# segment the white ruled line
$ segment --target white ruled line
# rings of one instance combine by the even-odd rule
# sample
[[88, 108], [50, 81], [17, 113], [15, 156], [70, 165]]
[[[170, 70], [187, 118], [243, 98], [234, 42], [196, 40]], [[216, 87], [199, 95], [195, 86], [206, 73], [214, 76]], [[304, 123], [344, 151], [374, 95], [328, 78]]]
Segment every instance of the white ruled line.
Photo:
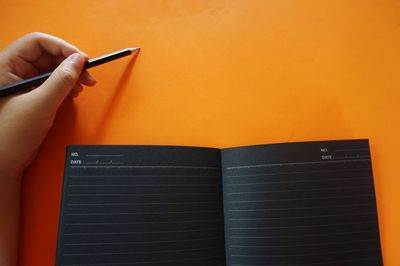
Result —
[[368, 238], [370, 239], [356, 240], [345, 241], [327, 242], [322, 242], [307, 244], [299, 244], [279, 245], [257, 245], [259, 246], [253, 245], [231, 245], [228, 247], [233, 248], [256, 248], [254, 249], [261, 248], [291, 248], [295, 247], [314, 246], [318, 246], [316, 247], [327, 245], [339, 245], [353, 243], [363, 243], [368, 242], [379, 241], [379, 239], [377, 238]]
[[216, 213], [220, 211], [177, 211], [175, 212], [138, 212], [110, 213], [67, 213], [64, 215], [73, 216], [94, 216], [98, 215], [100, 216], [119, 215], [145, 215], [164, 214], [179, 214], [198, 213]]
[[229, 186], [239, 186], [256, 185], [273, 184], [277, 184], [296, 183], [317, 182], [321, 182], [338, 181], [347, 181], [358, 180], [369, 179], [373, 180], [371, 176], [366, 176], [364, 177], [355, 177], [337, 178], [333, 178], [317, 179], [297, 180], [279, 181], [259, 182], [252, 182], [240, 183], [226, 184]]
[[191, 239], [173, 240], [167, 240], [147, 241], [126, 242], [104, 242], [84, 243], [78, 243], [62, 244], [65, 246], [88, 246], [107, 245], [125, 245], [140, 244], [140, 245], [144, 244], [165, 243], [176, 243], [187, 242], [211, 240], [219, 240], [222, 238], [218, 237], [213, 237], [211, 238], [195, 238]]
[[198, 223], [215, 222], [219, 222], [222, 220], [220, 219], [201, 219], [197, 220], [183, 220], [185, 221], [178, 220], [180, 221], [174, 220], [169, 221], [145, 222], [99, 222], [91, 223], [93, 222], [83, 223], [67, 223], [64, 225], [69, 226], [76, 226], [95, 225], [129, 225], [158, 224], [167, 224], [186, 223]]
[[299, 171], [280, 172], [268, 173], [252, 174], [232, 175], [227, 175], [225, 176], [229, 178], [244, 177], [249, 177], [266, 176], [283, 175], [290, 174], [288, 175], [295, 174], [299, 174], [318, 173], [324, 173], [339, 172], [354, 171], [369, 170], [372, 168], [348, 168], [344, 169], [339, 169], [323, 170], [319, 170]]
[[374, 195], [368, 194], [356, 194], [354, 195], [335, 196], [327, 197], [315, 197], [295, 198], [286, 198], [276, 199], [256, 200], [244, 200], [226, 201], [223, 203], [227, 204], [248, 203], [252, 203], [271, 202], [290, 201], [308, 200], [335, 199], [348, 198], [367, 197], [371, 197]]
[[162, 174], [158, 174], [160, 175], [70, 175], [69, 178], [123, 178], [127, 177], [138, 178], [149, 178], [158, 177], [162, 178], [167, 177], [188, 178], [219, 178], [219, 176], [213, 175], [178, 175], [172, 174], [168, 175]]
[[293, 165], [297, 165], [316, 164], [335, 163], [359, 162], [366, 161], [370, 161], [370, 159], [352, 159], [350, 160], [334, 160], [318, 161], [302, 162], [282, 163], [261, 164], [256, 165], [252, 165], [234, 166], [226, 167], [227, 170], [241, 169], [246, 168], [244, 169], [251, 168], [269, 167], [276, 166]]
[[143, 251], [123, 252], [104, 252], [84, 253], [64, 253], [63, 256], [91, 256], [95, 255], [98, 256], [119, 255], [125, 255], [144, 254], [148, 254], [167, 253], [178, 252], [176, 253], [183, 252], [194, 251], [205, 250], [216, 249], [220, 247], [216, 246], [209, 246], [211, 247], [201, 248], [181, 249], [177, 249], [153, 251]]
[[373, 248], [353, 249], [349, 249], [338, 251], [319, 252], [311, 253], [292, 254], [274, 255], [253, 255], [235, 254], [231, 254], [231, 257], [237, 257], [256, 258], [271, 258], [290, 257], [296, 257], [313, 256], [326, 255], [331, 254], [335, 254], [350, 253], [363, 251], [372, 250], [377, 250], [380, 248], [375, 247]]
[[216, 170], [220, 169], [218, 167], [204, 166], [173, 166], [163, 165], [153, 166], [147, 165], [149, 166], [129, 165], [102, 165], [70, 165], [70, 168], [128, 168], [149, 169], [209, 169]]
[[70, 203], [66, 205], [68, 206], [144, 206], [149, 205], [147, 206], [160, 205], [188, 205], [194, 204], [192, 205], [199, 204], [218, 204], [221, 202], [215, 201], [204, 201], [202, 202], [170, 202], [172, 203], [164, 202], [159, 202], [139, 203], [126, 203], [128, 202], [120, 203]]
[[373, 204], [371, 203], [366, 203], [364, 204], [348, 204], [338, 205], [334, 205], [328, 206], [330, 205], [318, 206], [296, 207], [288, 208], [272, 208], [252, 209], [235, 209], [229, 210], [228, 208], [228, 212], [236, 212], [263, 211], [271, 211], [290, 210], [295, 210], [314, 209], [323, 209], [336, 208], [349, 207], [370, 206]]
[[326, 188], [308, 189], [303, 189], [283, 190], [271, 190], [253, 191], [233, 192], [227, 192], [224, 194], [228, 195], [247, 194], [258, 194], [263, 193], [267, 194], [269, 193], [284, 192], [288, 192], [307, 191], [318, 191], [335, 190], [340, 189], [359, 188], [373, 188], [373, 186], [371, 185], [365, 185], [361, 186], [353, 186], [333, 187]]
[[[270, 264], [267, 266], [305, 266], [320, 265], [324, 265], [328, 264], [333, 265], [341, 265], [344, 263], [351, 262], [355, 262], [368, 260], [369, 261], [373, 259], [380, 259], [380, 258], [375, 256], [373, 257], [367, 257], [359, 259], [341, 260], [332, 261], [324, 262], [311, 263], [291, 264], [287, 264], [281, 265], [283, 264]], [[235, 263], [230, 265], [234, 266], [264, 266], [264, 264], [241, 264], [240, 264]], [[76, 266], [80, 266], [82, 265], [78, 265]]]
[[336, 149], [333, 151], [337, 152], [350, 151], [369, 151], [369, 149], [367, 148], [356, 148], [352, 149]]
[[89, 157], [124, 157], [124, 154], [87, 154], [84, 156]]
[[80, 194], [82, 193], [74, 194], [68, 194], [69, 197], [73, 197], [92, 196], [139, 196], [163, 196], [186, 195], [219, 195], [219, 193], [207, 193], [209, 192], [202, 193], [198, 192], [194, 192], [192, 193], [147, 193], [143, 194], [125, 193], [100, 193]]
[[319, 218], [338, 217], [346, 216], [363, 215], [370, 215], [375, 214], [376, 216], [376, 212], [363, 212], [361, 213], [355, 213], [341, 214], [321, 215], [302, 216], [286, 217], [265, 218], [229, 218], [230, 221], [254, 221], [273, 220], [281, 220], [300, 219]]
[[219, 185], [217, 184], [70, 184], [72, 185], [68, 185], [68, 187], [214, 187]]
[[354, 223], [355, 222], [341, 223], [319, 224], [314, 225], [294, 226], [287, 226], [267, 227], [232, 227], [228, 229], [231, 230], [257, 230], [262, 229], [260, 230], [269, 229], [279, 229], [298, 228], [308, 228], [321, 227], [332, 226], [351, 225], [370, 224], [376, 223], [376, 221], [374, 220], [367, 220], [369, 221], [365, 221]]
[[303, 237], [307, 237], [324, 236], [343, 235], [353, 234], [366, 233], [370, 233], [375, 231], [373, 230], [361, 230], [359, 231], [337, 232], [333, 233], [310, 234], [294, 235], [289, 235], [281, 236], [283, 235], [275, 236], [257, 236], [237, 237], [232, 237], [231, 235], [230, 239], [272, 239], [270, 238], [279, 239], [284, 238]]
[[217, 227], [215, 228], [200, 229], [180, 230], [158, 231], [145, 232], [141, 231], [136, 231], [130, 232], [132, 231], [118, 232], [103, 232], [83, 233], [64, 233], [63, 235], [68, 236], [66, 235], [72, 236], [101, 235], [123, 235], [142, 234], [156, 234], [175, 233], [182, 233], [199, 232], [203, 232], [219, 230], [221, 228]]
[[181, 259], [171, 260], [146, 261], [138, 262], [114, 263], [98, 263], [74, 264], [61, 264], [61, 266], [112, 266], [131, 265], [135, 265], [152, 264], [156, 265], [160, 263], [165, 263], [182, 262], [195, 261], [213, 259], [217, 258], [221, 258], [222, 260], [222, 256], [204, 256], [200, 258]]

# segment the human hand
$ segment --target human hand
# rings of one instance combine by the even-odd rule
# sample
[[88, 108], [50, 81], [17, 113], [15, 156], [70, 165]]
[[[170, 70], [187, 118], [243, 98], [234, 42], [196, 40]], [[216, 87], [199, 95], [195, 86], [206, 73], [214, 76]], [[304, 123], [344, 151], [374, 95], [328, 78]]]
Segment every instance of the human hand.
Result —
[[22, 172], [29, 164], [34, 157], [40, 145], [53, 123], [58, 108], [67, 96], [76, 97], [83, 88], [82, 84], [88, 86], [94, 86], [96, 82], [87, 71], [82, 71], [84, 62], [89, 58], [78, 49], [70, 44], [58, 38], [42, 33], [31, 33], [17, 40], [0, 52], [0, 85], [4, 85], [41, 74], [50, 71], [57, 67], [47, 81], [37, 88], [25, 93], [0, 98], [0, 185], [12, 177], [18, 178], [22, 176]]

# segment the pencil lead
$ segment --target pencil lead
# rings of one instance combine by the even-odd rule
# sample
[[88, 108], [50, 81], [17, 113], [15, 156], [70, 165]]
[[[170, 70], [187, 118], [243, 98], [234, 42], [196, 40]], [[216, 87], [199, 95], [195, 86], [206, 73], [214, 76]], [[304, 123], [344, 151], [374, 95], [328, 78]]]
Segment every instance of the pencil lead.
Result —
[[136, 47], [134, 48], [128, 48], [130, 49], [132, 53], [136, 51], [140, 51], [140, 47]]

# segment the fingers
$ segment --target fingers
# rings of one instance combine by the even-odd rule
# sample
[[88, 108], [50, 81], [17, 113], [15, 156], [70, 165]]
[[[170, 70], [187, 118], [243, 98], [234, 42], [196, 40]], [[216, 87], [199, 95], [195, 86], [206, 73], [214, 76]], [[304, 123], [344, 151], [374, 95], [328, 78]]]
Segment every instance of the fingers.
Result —
[[69, 95], [70, 98], [75, 98], [79, 96], [79, 93], [83, 91], [83, 87], [82, 84], [86, 86], [92, 87], [93, 86], [96, 84], [96, 80], [90, 75], [88, 71], [84, 70], [81, 75], [78, 81], [75, 85], [71, 91]]
[[75, 85], [71, 91], [69, 95], [72, 98], [76, 98], [79, 94], [79, 93], [83, 91], [83, 85], [91, 87], [95, 85], [96, 84], [96, 80], [90, 75], [88, 71], [84, 70], [85, 71], [82, 71], [81, 75], [78, 81]]
[[81, 75], [79, 81], [81, 83], [86, 86], [92, 87], [93, 86], [96, 84], [96, 80], [90, 75], [88, 71], [84, 70]]
[[29, 62], [35, 62], [45, 53], [55, 57], [59, 56], [63, 56], [65, 58], [74, 53], [79, 53], [83, 55], [88, 60], [87, 55], [71, 44], [61, 39], [47, 34], [41, 33], [30, 33], [18, 39], [10, 45], [5, 48], [6, 53], [5, 54], [9, 57], [13, 58], [17, 56]]
[[[78, 84], [85, 61], [85, 57], [78, 53], [74, 53], [66, 59], [57, 67], [49, 78], [41, 86], [30, 92], [24, 95], [30, 94], [29, 96], [40, 105], [46, 109], [50, 112], [55, 112], [64, 100], [74, 87]], [[79, 92], [81, 90], [80, 85], [76, 88]]]
[[31, 73], [41, 73], [53, 70], [55, 68], [67, 57], [74, 53], [81, 53], [87, 61], [88, 56], [74, 46], [59, 38], [43, 33], [30, 33], [18, 39], [3, 50], [2, 55], [2, 59], [9, 70], [22, 79], [30, 78], [34, 75]]
[[73, 88], [70, 93], [69, 96], [70, 98], [74, 98], [78, 96], [81, 91], [83, 90], [83, 86], [79, 83], [77, 83]]
[[[14, 42], [3, 50], [2, 55], [2, 60], [8, 62], [8, 66], [15, 75], [20, 79], [28, 78], [53, 69], [57, 67], [51, 76], [43, 85], [36, 89], [22, 95], [27, 98], [30, 98], [45, 107], [48, 106], [56, 110], [68, 94], [75, 97], [83, 90], [82, 85], [89, 86], [94, 86], [96, 83], [95, 79], [86, 71], [82, 71], [84, 63], [88, 58], [84, 53], [74, 46], [59, 38], [43, 33], [32, 33], [22, 37]], [[11, 69], [13, 65], [15, 69]]]

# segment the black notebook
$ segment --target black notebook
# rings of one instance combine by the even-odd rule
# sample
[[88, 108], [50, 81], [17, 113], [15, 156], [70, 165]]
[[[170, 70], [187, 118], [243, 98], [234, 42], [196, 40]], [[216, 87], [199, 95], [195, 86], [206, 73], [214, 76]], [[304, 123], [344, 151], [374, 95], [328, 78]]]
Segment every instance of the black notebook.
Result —
[[68, 146], [65, 167], [56, 260], [56, 265], [70, 266], [147, 265], [257, 266], [261, 265], [284, 266], [383, 265], [381, 253], [374, 188], [368, 140], [346, 140], [260, 145], [223, 149], [171, 146]]

